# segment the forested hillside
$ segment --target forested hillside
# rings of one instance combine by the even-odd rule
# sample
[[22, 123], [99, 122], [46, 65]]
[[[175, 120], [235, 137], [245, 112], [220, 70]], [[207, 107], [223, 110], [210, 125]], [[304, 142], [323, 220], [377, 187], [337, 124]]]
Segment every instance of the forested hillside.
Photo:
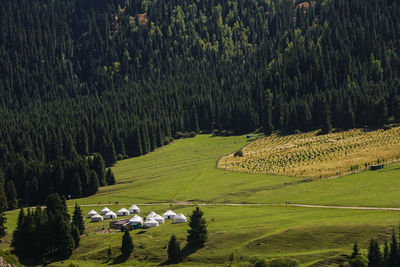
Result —
[[276, 130], [285, 133], [318, 129], [328, 132], [333, 128], [380, 127], [389, 122], [400, 122], [400, 4], [393, 0], [324, 0], [295, 2], [291, 0], [236, 0], [226, 1], [204, 0], [142, 0], [17, 0], [1, 2], [0, 10], [0, 165], [5, 178], [0, 180], [9, 198], [22, 199], [21, 203], [32, 204], [43, 201], [49, 193], [56, 192], [77, 197], [95, 193], [96, 179], [101, 186], [107, 184], [100, 158], [97, 167], [83, 157], [99, 151], [108, 167], [119, 158], [144, 154], [170, 141], [177, 131], [194, 131], [229, 130], [237, 133], [249, 131], [262, 126], [266, 134]]

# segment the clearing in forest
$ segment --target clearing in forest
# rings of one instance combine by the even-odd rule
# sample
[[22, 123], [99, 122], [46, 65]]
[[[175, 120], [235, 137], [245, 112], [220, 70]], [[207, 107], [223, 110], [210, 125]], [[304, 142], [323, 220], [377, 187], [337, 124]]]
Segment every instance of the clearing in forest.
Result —
[[274, 134], [267, 137], [259, 138], [241, 149], [242, 153], [232, 153], [220, 159], [218, 163], [218, 167], [224, 169], [244, 172], [257, 173], [264, 173], [315, 178], [328, 178], [340, 176], [368, 169], [372, 165], [380, 163], [389, 163], [400, 160], [400, 127], [394, 127], [388, 130], [376, 130], [356, 129], [323, 135], [318, 135], [318, 131], [285, 136], [281, 136]]

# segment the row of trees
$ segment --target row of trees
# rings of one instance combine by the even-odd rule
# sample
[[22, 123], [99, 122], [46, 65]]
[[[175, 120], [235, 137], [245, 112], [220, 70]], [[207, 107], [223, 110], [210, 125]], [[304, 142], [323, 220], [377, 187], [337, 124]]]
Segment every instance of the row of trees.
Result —
[[79, 246], [80, 236], [85, 231], [85, 226], [80, 207], [76, 206], [71, 220], [64, 198], [55, 193], [50, 195], [47, 199], [45, 209], [38, 207], [34, 210], [28, 209], [26, 213], [22, 207], [18, 217], [17, 228], [13, 233], [12, 246], [16, 255], [24, 262], [31, 264], [36, 264], [41, 263], [45, 264], [52, 259], [64, 259], [69, 257], [75, 248]]
[[[35, 187], [34, 179], [26, 177], [18, 184], [10, 175], [14, 162], [20, 159], [26, 161], [30, 173], [35, 171], [38, 162], [55, 166], [64, 158], [68, 161], [94, 153], [101, 153], [107, 166], [111, 166], [119, 158], [142, 155], [170, 142], [176, 132], [223, 130], [238, 133], [252, 130], [263, 126], [266, 133], [277, 131], [288, 133], [297, 130], [304, 131], [321, 128], [328, 133], [331, 128], [378, 127], [391, 122], [400, 122], [400, 58], [399, 54], [400, 6], [397, 1], [377, 0], [363, 0], [303, 1], [294, 3], [290, 0], [278, 1], [252, 0], [196, 1], [171, 0], [147, 1], [131, 0], [95, 1], [81, 0], [39, 1], [21, 0], [5, 2], [0, 8], [0, 108], [0, 166], [6, 177], [6, 193], [13, 188], [8, 181], [13, 180], [19, 198], [24, 199], [24, 184]], [[78, 180], [71, 176], [68, 180]]]
[[354, 266], [361, 267], [365, 266], [372, 267], [394, 267], [400, 265], [400, 242], [393, 229], [392, 237], [389, 243], [386, 239], [383, 244], [379, 244], [379, 241], [375, 238], [371, 238], [368, 248], [368, 252], [367, 257], [363, 256], [359, 250], [357, 242], [354, 244], [350, 262], [349, 261], [350, 266]]

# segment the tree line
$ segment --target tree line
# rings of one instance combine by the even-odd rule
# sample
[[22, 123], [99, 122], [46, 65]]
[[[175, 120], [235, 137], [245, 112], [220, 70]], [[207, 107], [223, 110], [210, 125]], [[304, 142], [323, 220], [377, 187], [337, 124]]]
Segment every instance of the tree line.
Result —
[[[247, 132], [262, 127], [267, 134], [277, 131], [283, 134], [318, 129], [325, 133], [334, 129], [347, 129], [355, 127], [381, 127], [388, 123], [400, 122], [400, 59], [399, 54], [400, 4], [392, 0], [336, 0], [304, 1], [226, 0], [222, 1], [144, 0], [81, 0], [39, 1], [20, 0], [5, 2], [0, 8], [0, 113], [0, 167], [5, 177], [5, 192], [13, 195], [11, 180], [22, 202], [31, 202], [24, 197], [25, 188], [35, 188], [35, 177], [39, 188], [47, 186], [37, 174], [40, 165], [55, 167], [66, 161], [74, 162], [94, 153], [101, 153], [107, 167], [126, 157], [142, 155], [170, 142], [177, 132], [210, 132], [214, 130], [237, 133]], [[14, 180], [13, 168], [16, 161], [27, 163], [27, 172], [36, 176], [26, 175]], [[65, 178], [72, 183], [78, 183], [75, 173], [64, 170]], [[82, 195], [86, 194], [86, 178], [81, 179]], [[40, 198], [42, 202], [50, 190], [46, 189]]]

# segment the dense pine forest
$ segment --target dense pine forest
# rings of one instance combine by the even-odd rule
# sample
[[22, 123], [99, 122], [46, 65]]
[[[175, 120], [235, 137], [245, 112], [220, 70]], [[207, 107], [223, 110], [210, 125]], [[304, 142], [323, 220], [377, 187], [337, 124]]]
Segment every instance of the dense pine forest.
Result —
[[0, 11], [0, 186], [4, 188], [8, 209], [42, 203], [49, 194], [57, 192], [64, 196], [79, 197], [96, 193], [98, 186], [115, 183], [112, 173], [106, 173], [106, 167], [125, 157], [142, 155], [170, 142], [177, 132], [209, 132], [215, 130], [243, 133], [262, 127], [267, 134], [276, 131], [285, 134], [296, 131], [346, 129], [357, 127], [381, 127], [388, 123], [400, 122], [400, 4], [393, 0], [319, 0], [315, 1], [271, 0], [196, 0], [192, 1], [174, 0], [37, 0], [3, 1]]

